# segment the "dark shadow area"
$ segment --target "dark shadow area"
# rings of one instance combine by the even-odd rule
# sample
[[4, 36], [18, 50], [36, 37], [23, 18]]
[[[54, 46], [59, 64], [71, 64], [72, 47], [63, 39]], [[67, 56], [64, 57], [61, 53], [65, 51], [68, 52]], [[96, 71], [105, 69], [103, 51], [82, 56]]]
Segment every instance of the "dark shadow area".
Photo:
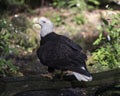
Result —
[[35, 91], [30, 91], [19, 93], [13, 96], [86, 96], [86, 93], [85, 95], [84, 90], [80, 90], [79, 88], [74, 89], [71, 88], [69, 89], [54, 90], [49, 90]]
[[5, 13], [3, 12], [9, 11], [9, 13], [10, 15], [18, 13], [28, 12], [33, 9], [38, 8], [45, 6], [49, 6], [49, 4], [53, 1], [51, 0], [35, 0], [37, 1], [29, 0], [22, 0], [18, 1], [12, 0], [14, 1], [5, 0], [1, 0], [0, 3], [0, 13]]

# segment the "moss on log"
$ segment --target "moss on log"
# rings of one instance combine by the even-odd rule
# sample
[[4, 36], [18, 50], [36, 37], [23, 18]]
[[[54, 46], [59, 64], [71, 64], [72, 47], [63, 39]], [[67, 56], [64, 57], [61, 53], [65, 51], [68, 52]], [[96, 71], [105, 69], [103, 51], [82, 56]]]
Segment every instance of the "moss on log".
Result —
[[[1, 78], [0, 81], [0, 96], [14, 96], [15, 94], [27, 91], [34, 90], [46, 90], [50, 89], [50, 90], [66, 88], [73, 88], [77, 87], [82, 88], [91, 88], [86, 91], [91, 91], [87, 93], [93, 92], [90, 94], [94, 94], [96, 92], [97, 88], [108, 86], [110, 86], [114, 84], [120, 84], [120, 70], [119, 68], [114, 70], [98, 73], [94, 73], [93, 75], [93, 79], [94, 77], [93, 81], [87, 82], [80, 82], [76, 80], [67, 80], [63, 78], [63, 80], [58, 79], [52, 80], [49, 79], [44, 77], [38, 76], [21, 77], [11, 77]], [[91, 89], [94, 87], [96, 89]]]

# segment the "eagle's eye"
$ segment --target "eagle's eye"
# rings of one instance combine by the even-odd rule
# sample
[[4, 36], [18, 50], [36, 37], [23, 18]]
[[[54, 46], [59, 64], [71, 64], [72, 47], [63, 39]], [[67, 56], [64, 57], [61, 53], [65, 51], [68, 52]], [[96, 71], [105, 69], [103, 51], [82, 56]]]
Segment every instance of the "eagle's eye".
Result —
[[41, 22], [45, 23], [47, 22], [43, 21]]

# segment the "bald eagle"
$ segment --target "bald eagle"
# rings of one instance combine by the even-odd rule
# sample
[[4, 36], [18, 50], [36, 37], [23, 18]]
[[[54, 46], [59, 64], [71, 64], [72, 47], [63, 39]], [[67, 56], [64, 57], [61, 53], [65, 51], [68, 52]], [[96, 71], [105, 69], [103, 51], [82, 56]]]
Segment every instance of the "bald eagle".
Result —
[[41, 36], [40, 46], [37, 51], [37, 55], [40, 60], [40, 62], [44, 65], [48, 66], [48, 72], [54, 72], [55, 69], [62, 70], [67, 70], [71, 71], [74, 76], [75, 76], [77, 80], [82, 81], [90, 81], [92, 80], [92, 76], [91, 75], [88, 71], [86, 67], [86, 63], [85, 62], [87, 58], [87, 56], [82, 52], [82, 48], [78, 45], [73, 42], [73, 41], [66, 37], [62, 35], [59, 35], [57, 34], [53, 31], [54, 27], [53, 23], [48, 19], [44, 17], [42, 17], [39, 19], [39, 23], [41, 27], [40, 38]]

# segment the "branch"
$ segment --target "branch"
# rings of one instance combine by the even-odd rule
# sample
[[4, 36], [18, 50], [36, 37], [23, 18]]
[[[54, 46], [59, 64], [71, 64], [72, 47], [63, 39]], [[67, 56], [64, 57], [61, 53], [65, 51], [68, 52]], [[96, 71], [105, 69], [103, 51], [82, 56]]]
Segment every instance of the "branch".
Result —
[[[72, 88], [78, 87], [81, 88], [95, 87], [99, 88], [97, 87], [107, 86], [115, 84], [120, 84], [120, 70], [119, 68], [114, 70], [104, 72], [96, 73], [93, 74], [93, 79], [94, 77], [93, 81], [87, 82], [80, 82], [76, 80], [66, 80], [66, 78], [63, 78], [63, 80], [58, 79], [52, 80], [49, 79], [44, 77], [38, 76], [40, 77], [36, 76], [22, 77], [11, 77], [1, 78], [0, 81], [0, 96], [12, 96], [18, 93], [19, 93], [32, 90], [45, 90], [50, 89], [54, 90], [55, 89]], [[97, 90], [92, 90], [95, 91]], [[89, 89], [88, 91], [90, 91]]]

